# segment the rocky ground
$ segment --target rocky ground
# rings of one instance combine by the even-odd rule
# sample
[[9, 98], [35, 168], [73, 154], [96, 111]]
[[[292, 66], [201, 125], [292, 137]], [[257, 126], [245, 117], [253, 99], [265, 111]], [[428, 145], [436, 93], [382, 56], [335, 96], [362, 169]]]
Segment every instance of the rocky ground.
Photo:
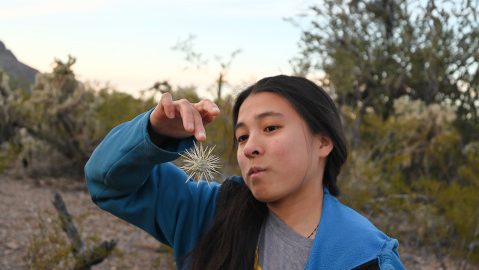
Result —
[[12, 180], [0, 175], [0, 269], [5, 270], [30, 269], [27, 260], [27, 250], [32, 241], [34, 233], [38, 230], [39, 214], [45, 217], [44, 222], [54, 222], [56, 218], [56, 212], [52, 204], [53, 190], [58, 190], [62, 196], [69, 211], [75, 217], [76, 224], [84, 239], [96, 238], [102, 241], [105, 240], [116, 239], [118, 242], [116, 251], [102, 263], [92, 268], [97, 269], [175, 269], [171, 267], [172, 262], [170, 256], [165, 254], [165, 249], [154, 239], [142, 231], [128, 224], [97, 208], [92, 202], [80, 183], [73, 183], [69, 180], [62, 181], [64, 186], [53, 185], [51, 181]]
[[[39, 217], [43, 216], [44, 223], [54, 223], [56, 213], [51, 202], [53, 198], [53, 190], [59, 190], [70, 212], [74, 216], [78, 228], [85, 239], [96, 239], [100, 241], [114, 239], [118, 240], [117, 250], [102, 263], [92, 268], [96, 270], [103, 269], [174, 269], [173, 262], [166, 248], [162, 246], [154, 239], [142, 231], [98, 209], [91, 201], [84, 188], [83, 184], [66, 179], [62, 180], [42, 180], [20, 179], [16, 180], [4, 175], [0, 175], [0, 269], [4, 270], [15, 269], [30, 269], [27, 258], [28, 247], [32, 245], [33, 236], [38, 234]], [[452, 266], [443, 267], [435, 259], [430, 256], [419, 255], [418, 252], [401, 247], [401, 256], [408, 269], [457, 269]], [[64, 234], [60, 230], [57, 234]]]

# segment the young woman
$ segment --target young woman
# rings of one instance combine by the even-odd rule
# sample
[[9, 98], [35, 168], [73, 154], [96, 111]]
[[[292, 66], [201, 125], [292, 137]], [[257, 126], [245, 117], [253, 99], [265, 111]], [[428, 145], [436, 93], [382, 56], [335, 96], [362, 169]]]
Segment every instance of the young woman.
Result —
[[242, 176], [229, 177], [222, 185], [215, 184], [184, 182], [189, 177], [170, 162], [178, 157], [181, 152], [192, 146], [194, 139], [202, 141], [206, 139], [205, 128], [220, 113], [218, 107], [207, 99], [194, 104], [186, 100], [173, 100], [170, 94], [164, 94], [155, 108], [113, 129], [99, 145], [84, 168], [93, 201], [103, 209], [143, 229], [160, 241], [173, 247], [178, 269], [400, 269], [404, 269], [397, 252], [398, 242], [377, 229], [365, 218], [336, 199], [339, 191], [335, 181], [347, 156], [346, 144], [338, 111], [331, 99], [324, 90], [307, 79], [281, 75], [262, 79], [239, 94], [234, 106], [233, 117], [238, 162]]

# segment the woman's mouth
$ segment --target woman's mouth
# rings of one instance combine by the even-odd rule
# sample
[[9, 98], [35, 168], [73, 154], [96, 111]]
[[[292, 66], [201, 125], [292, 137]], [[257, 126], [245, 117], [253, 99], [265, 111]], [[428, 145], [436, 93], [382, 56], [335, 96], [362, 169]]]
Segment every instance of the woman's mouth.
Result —
[[250, 168], [247, 175], [250, 177], [255, 177], [263, 173], [266, 169], [258, 166], [255, 166]]

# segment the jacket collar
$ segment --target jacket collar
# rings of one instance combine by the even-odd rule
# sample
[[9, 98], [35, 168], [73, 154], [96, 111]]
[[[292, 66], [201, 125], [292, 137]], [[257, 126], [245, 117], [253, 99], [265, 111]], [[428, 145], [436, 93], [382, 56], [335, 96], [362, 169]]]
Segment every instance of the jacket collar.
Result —
[[323, 206], [319, 228], [313, 244], [307, 264], [305, 269], [351, 269], [377, 257], [383, 245], [389, 237], [380, 231], [367, 219], [355, 211], [339, 202], [335, 197], [331, 195], [328, 189], [324, 187]]

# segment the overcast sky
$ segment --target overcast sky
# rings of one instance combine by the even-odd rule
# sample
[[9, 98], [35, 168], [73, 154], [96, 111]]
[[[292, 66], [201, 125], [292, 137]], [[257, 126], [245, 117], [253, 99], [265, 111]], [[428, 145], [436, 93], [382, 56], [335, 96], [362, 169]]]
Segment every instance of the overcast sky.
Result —
[[[313, 1], [307, 0], [270, 0], [264, 1], [236, 0], [182, 0], [160, 1], [138, 0], [134, 1], [92, 0], [73, 1], [61, 0], [0, 0], [0, 39], [16, 55], [19, 60], [43, 72], [50, 72], [54, 58], [65, 60], [69, 54], [77, 58], [77, 64], [73, 67], [80, 80], [104, 84], [108, 82], [117, 89], [134, 94], [160, 80], [168, 80], [175, 85], [197, 85], [203, 90], [213, 85], [219, 70], [218, 55], [226, 62], [231, 53], [238, 49], [242, 50], [233, 61], [227, 77], [233, 86], [240, 87], [262, 77], [282, 73], [291, 74], [291, 68], [288, 61], [298, 53], [297, 44], [300, 38], [301, 30], [283, 19], [305, 12]], [[186, 40], [190, 35], [194, 35], [193, 48], [208, 63], [197, 69], [184, 60], [185, 54], [171, 49], [180, 40]]]

